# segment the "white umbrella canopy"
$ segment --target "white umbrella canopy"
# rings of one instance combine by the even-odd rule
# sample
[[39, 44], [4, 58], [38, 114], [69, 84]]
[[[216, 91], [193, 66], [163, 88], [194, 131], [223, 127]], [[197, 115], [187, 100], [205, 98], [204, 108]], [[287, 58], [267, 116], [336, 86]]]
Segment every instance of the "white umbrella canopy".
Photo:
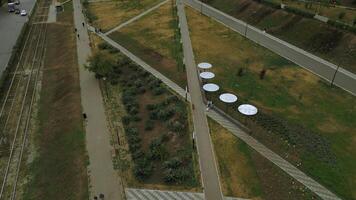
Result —
[[211, 72], [202, 72], [201, 74], [200, 72], [200, 77], [204, 79], [211, 79], [215, 77], [215, 74]]
[[220, 100], [226, 103], [233, 103], [237, 101], [237, 96], [233, 94], [229, 93], [223, 93], [225, 94], [221, 94], [219, 97]]
[[212, 67], [212, 65], [211, 64], [206, 62], [203, 62], [198, 64], [198, 68], [203, 69], [208, 69]]
[[248, 104], [243, 104], [238, 107], [239, 112], [243, 114], [244, 115], [250, 116], [255, 115], [257, 114], [258, 110], [255, 106]]
[[209, 92], [215, 92], [219, 90], [220, 89], [218, 85], [213, 83], [209, 83], [204, 85], [203, 86], [203, 90]]

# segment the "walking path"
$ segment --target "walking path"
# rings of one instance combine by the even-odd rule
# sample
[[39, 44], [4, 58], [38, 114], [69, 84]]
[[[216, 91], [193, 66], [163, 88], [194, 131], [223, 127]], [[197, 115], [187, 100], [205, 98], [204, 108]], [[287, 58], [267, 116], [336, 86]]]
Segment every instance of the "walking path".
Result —
[[200, 80], [199, 80], [194, 56], [190, 38], [188, 26], [184, 9], [184, 6], [180, 0], [178, 0], [177, 5], [179, 21], [179, 25], [182, 39], [184, 59], [186, 68], [189, 92], [191, 97], [192, 108], [192, 114], [195, 132], [196, 137], [195, 137], [197, 149], [199, 156], [200, 165], [205, 198], [208, 200], [222, 200], [223, 196], [220, 183], [218, 169], [217, 169], [213, 146], [211, 141], [209, 128], [205, 111], [206, 107], [203, 101], [201, 90]]
[[[311, 178], [278, 155], [256, 140], [245, 132], [237, 125], [233, 122], [214, 110], [210, 110], [207, 114], [209, 117], [216, 121], [231, 132], [233, 134], [242, 140], [252, 148], [258, 152], [267, 159], [272, 162], [288, 174], [294, 178], [312, 191], [323, 199], [328, 200], [341, 200], [336, 195], [331, 192], [326, 188]], [[159, 79], [169, 87], [177, 93], [183, 97], [185, 97], [185, 90], [181, 88], [176, 84], [146, 63], [123, 47], [112, 40], [104, 34], [98, 34], [100, 37], [127, 56], [132, 60]], [[188, 93], [188, 101], [190, 101], [190, 97]], [[94, 30], [91, 28], [92, 32]]]
[[147, 14], [158, 8], [169, 1], [170, 0], [166, 0], [162, 2], [161, 2], [149, 9], [136, 16], [125, 22], [116, 27], [105, 33], [105, 35], [108, 35], [120, 29], [137, 20], [141, 18]]
[[[176, 199], [183, 200], [203, 200], [206, 198], [205, 197], [203, 193], [188, 192], [182, 192], [168, 191], [158, 190], [140, 189], [126, 188], [125, 191], [127, 195], [127, 200], [178, 200]], [[224, 197], [224, 200], [247, 200], [245, 199], [230, 197]]]
[[79, 0], [73, 0], [75, 28], [76, 26], [79, 36], [77, 39], [77, 46], [78, 62], [80, 70], [80, 77], [81, 97], [83, 109], [87, 116], [86, 131], [86, 144], [90, 163], [88, 167], [88, 171], [90, 179], [90, 188], [91, 200], [93, 195], [97, 195], [102, 192], [105, 196], [105, 199], [112, 200], [118, 200], [123, 199], [124, 191], [121, 189], [118, 175], [113, 168], [113, 165], [111, 155], [110, 134], [108, 128], [101, 93], [98, 82], [95, 78], [94, 75], [84, 68], [84, 66], [87, 62], [87, 58], [92, 53], [89, 45], [89, 38], [86, 27], [81, 24], [84, 22], [84, 17], [82, 13], [82, 7]]

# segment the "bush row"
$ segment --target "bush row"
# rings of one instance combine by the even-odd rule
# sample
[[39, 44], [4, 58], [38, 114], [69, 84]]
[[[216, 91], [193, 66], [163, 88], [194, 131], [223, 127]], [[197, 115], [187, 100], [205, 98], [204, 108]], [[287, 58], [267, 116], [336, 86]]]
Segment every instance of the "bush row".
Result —
[[356, 33], [356, 26], [352, 26], [346, 23], [344, 23], [340, 21], [329, 19], [327, 23], [330, 25], [343, 30], [349, 31], [355, 33]]

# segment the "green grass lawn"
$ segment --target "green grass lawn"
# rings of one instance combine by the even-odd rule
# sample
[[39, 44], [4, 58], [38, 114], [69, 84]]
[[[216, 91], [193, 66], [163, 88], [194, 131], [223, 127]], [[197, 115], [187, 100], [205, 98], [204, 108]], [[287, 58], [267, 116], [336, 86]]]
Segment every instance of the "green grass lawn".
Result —
[[184, 88], [186, 84], [186, 73], [182, 61], [182, 52], [179, 40], [175, 11], [172, 6], [172, 2], [170, 1], [161, 7], [137, 21], [124, 28], [109, 35], [112, 39], [119, 43], [149, 64], [182, 87]]
[[[244, 0], [210, 0], [208, 4], [222, 11], [257, 27], [261, 29], [267, 29], [267, 32], [275, 36], [299, 47], [320, 57], [344, 68], [356, 74], [356, 46], [356, 35], [350, 32], [340, 30], [326, 24], [313, 19], [306, 18], [281, 10], [282, 9], [277, 10], [263, 4], [254, 1]], [[352, 16], [355, 17], [355, 14], [348, 14], [344, 17]]]
[[[324, 185], [343, 197], [348, 198], [355, 198], [356, 194], [353, 189], [356, 185], [356, 164], [355, 160], [356, 150], [356, 139], [354, 134], [356, 130], [356, 104], [355, 97], [335, 87], [331, 87], [314, 75], [244, 38], [220, 24], [201, 15], [191, 9], [187, 9], [188, 19], [195, 56], [197, 63], [207, 61], [213, 64], [212, 71], [217, 75], [213, 81], [222, 86], [222, 90], [232, 92], [238, 95], [240, 103], [253, 103], [260, 109], [260, 114], [251, 120], [238, 115], [236, 106], [231, 107], [229, 114], [233, 115], [251, 127], [253, 131], [254, 136], [281, 155], [285, 155], [285, 151], [296, 156], [287, 158], [294, 164], [302, 163], [300, 168]], [[260, 73], [263, 69], [267, 70], [265, 78], [261, 81]], [[211, 95], [210, 98], [217, 99], [217, 95]], [[217, 100], [215, 104], [224, 108], [226, 107], [219, 104]], [[244, 72], [239, 76], [240, 69]]]

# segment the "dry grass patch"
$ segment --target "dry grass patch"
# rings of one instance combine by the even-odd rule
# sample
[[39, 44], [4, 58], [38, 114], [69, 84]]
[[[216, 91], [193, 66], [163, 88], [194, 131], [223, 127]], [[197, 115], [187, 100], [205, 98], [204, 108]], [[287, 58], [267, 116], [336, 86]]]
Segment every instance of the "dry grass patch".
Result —
[[79, 80], [79, 71], [77, 63], [76, 46], [76, 39], [73, 33], [73, 22], [66, 24], [49, 24], [46, 48], [45, 60], [40, 100], [39, 105], [39, 129], [35, 136], [34, 142], [37, 147], [37, 155], [32, 163], [29, 171], [30, 175], [30, 179], [27, 184], [23, 199], [68, 199], [75, 200], [88, 199], [88, 180], [86, 168], [87, 162], [85, 147], [85, 134], [82, 126], [81, 109], [81, 102]]
[[175, 32], [177, 29], [175, 22], [175, 18], [173, 14], [173, 1], [169, 1], [156, 10], [139, 20], [118, 31], [114, 32], [109, 36], [115, 41], [124, 46], [136, 55], [142, 59], [182, 87], [185, 87], [186, 83], [186, 72], [183, 70], [180, 45], [177, 41], [177, 36]]
[[135, 16], [155, 5], [160, 0], [145, 0], [141, 1], [133, 0], [126, 0], [122, 1], [113, 1], [97, 2], [89, 3], [88, 9], [97, 17], [97, 20], [94, 20], [93, 25], [96, 27], [101, 28], [104, 32], [109, 30], [113, 28]]

